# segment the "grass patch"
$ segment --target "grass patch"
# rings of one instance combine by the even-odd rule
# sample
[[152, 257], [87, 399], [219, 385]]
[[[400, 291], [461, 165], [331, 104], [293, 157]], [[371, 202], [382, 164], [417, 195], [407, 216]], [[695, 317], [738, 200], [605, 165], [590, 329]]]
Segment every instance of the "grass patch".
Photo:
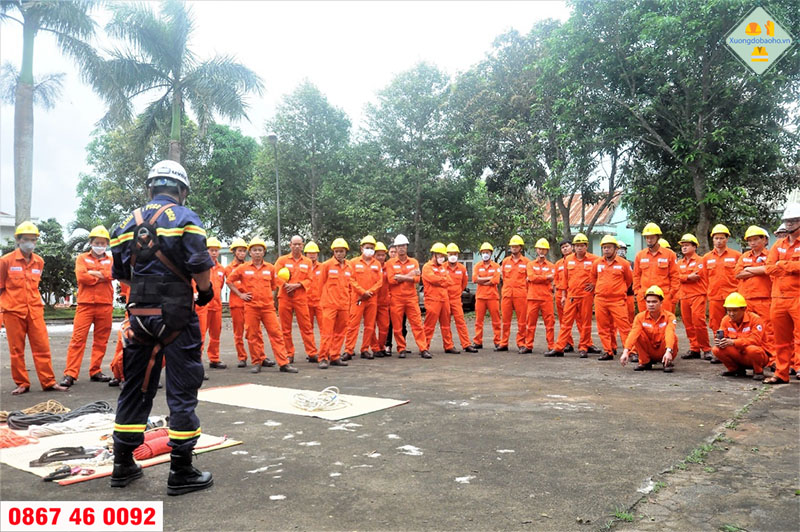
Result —
[[[66, 308], [44, 307], [44, 316], [45, 320], [51, 320], [56, 319], [69, 320], [73, 320], [77, 309], [72, 307]], [[125, 314], [125, 309], [114, 307], [112, 314], [114, 318], [123, 318]]]
[[739, 527], [737, 525], [727, 524], [726, 524], [721, 526], [719, 530], [723, 532], [742, 532], [746, 530], [746, 529]]
[[714, 449], [713, 445], [709, 444], [704, 444], [699, 447], [692, 450], [685, 460], [686, 462], [699, 464], [704, 462], [708, 454]]
[[654, 493], [658, 493], [661, 489], [665, 488], [667, 484], [665, 482], [659, 481], [660, 482], [656, 482], [653, 488], [652, 492]]
[[704, 467], [704, 472], [708, 473], [712, 473], [716, 471], [716, 469], [712, 467], [708, 466], [706, 467]]
[[626, 511], [620, 508], [615, 509], [614, 517], [619, 520], [626, 522], [633, 522], [635, 516], [631, 513]]

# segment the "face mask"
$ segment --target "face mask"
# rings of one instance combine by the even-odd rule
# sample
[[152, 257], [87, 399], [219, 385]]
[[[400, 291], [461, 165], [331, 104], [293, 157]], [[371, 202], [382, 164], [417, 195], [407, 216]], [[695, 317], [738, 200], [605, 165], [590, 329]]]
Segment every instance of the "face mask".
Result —
[[25, 253], [31, 253], [35, 248], [35, 243], [33, 242], [21, 242], [19, 245], [20, 250]]
[[95, 254], [99, 256], [104, 255], [106, 251], [106, 247], [104, 246], [92, 246], [92, 249]]
[[437, 263], [441, 265], [442, 264], [445, 262], [445, 258], [443, 257], [437, 257]]
[[374, 256], [375, 251], [374, 249], [366, 248], [363, 251], [364, 256], [368, 258], [370, 258]]
[[456, 263], [458, 260], [458, 256], [454, 255], [449, 255], [447, 260], [451, 263]]
[[489, 261], [491, 256], [490, 253], [482, 253], [481, 255], [483, 260], [485, 261]]

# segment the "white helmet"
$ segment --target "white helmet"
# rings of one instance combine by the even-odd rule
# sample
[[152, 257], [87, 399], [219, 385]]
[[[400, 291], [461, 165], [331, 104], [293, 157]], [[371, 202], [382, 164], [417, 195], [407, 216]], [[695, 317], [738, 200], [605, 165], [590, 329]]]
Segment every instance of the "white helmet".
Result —
[[775, 232], [776, 235], [783, 232], [784, 233], [787, 231], [784, 223], [781, 223], [780, 225]]
[[395, 238], [393, 243], [395, 246], [402, 245], [408, 245], [409, 241], [406, 236], [402, 234], [398, 234]]
[[154, 165], [150, 170], [146, 182], [147, 187], [160, 186], [174, 186], [176, 182], [182, 184], [188, 189], [190, 188], [188, 176], [183, 166], [177, 162], [170, 160], [162, 160]]
[[800, 218], [800, 203], [788, 203], [786, 207], [781, 220], [787, 220], [791, 219]]

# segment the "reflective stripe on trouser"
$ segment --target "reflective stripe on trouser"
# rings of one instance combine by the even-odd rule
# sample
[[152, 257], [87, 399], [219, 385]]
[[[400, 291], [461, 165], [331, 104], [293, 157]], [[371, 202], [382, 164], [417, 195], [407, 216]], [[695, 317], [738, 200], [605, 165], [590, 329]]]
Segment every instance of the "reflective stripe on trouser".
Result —
[[267, 358], [264, 349], [264, 342], [261, 329], [262, 323], [266, 329], [275, 360], [281, 367], [289, 363], [284, 344], [282, 331], [274, 309], [272, 308], [260, 309], [245, 307], [245, 319], [248, 343], [252, 362], [255, 365], [263, 362]]
[[[173, 342], [164, 347], [157, 356], [151, 372], [147, 392], [143, 394], [141, 390], [153, 345], [132, 342], [123, 350], [123, 370], [127, 384], [120, 390], [115, 421], [114, 442], [131, 452], [144, 441], [144, 430], [156, 394], [161, 373], [162, 361], [166, 362], [165, 383], [166, 399], [169, 410], [169, 423], [170, 435], [174, 432], [184, 435], [197, 433], [193, 436], [170, 439], [170, 446], [177, 451], [189, 451], [194, 447], [199, 436], [200, 423], [195, 411], [197, 403], [197, 392], [203, 381], [203, 367], [198, 316], [193, 315], [190, 321]], [[148, 330], [159, 330], [163, 323], [160, 316], [140, 317]], [[131, 320], [131, 328], [138, 338], [149, 338], [148, 333], [140, 327], [139, 320]]]
[[[469, 332], [466, 323], [462, 303], [459, 295], [459, 299], [450, 299], [449, 304], [449, 314], [452, 318], [455, 324], [456, 330], [462, 349], [467, 348], [470, 344]], [[447, 335], [444, 339], [446, 344], [455, 346], [449, 323], [443, 330], [443, 335]]]
[[716, 347], [712, 347], [712, 352], [725, 366], [730, 371], [736, 371], [742, 369], [753, 369], [754, 374], [763, 373], [763, 368], [767, 363], [767, 358], [765, 350], [760, 347], [751, 345], [743, 348], [738, 348], [734, 346], [730, 346], [723, 349]]
[[222, 314], [220, 310], [216, 310], [208, 309], [206, 313], [205, 330], [201, 330], [201, 336], [204, 340], [207, 331], [209, 337], [207, 355], [210, 362], [220, 362], [220, 341]]
[[402, 332], [403, 328], [403, 317], [406, 317], [418, 348], [421, 351], [428, 350], [428, 343], [425, 333], [418, 301], [415, 295], [413, 299], [409, 299], [398, 297], [391, 299], [390, 310], [393, 332], [398, 352], [405, 350], [407, 346], [405, 338]]
[[34, 364], [40, 384], [43, 389], [53, 386], [56, 382], [53, 371], [49, 341], [43, 314], [34, 317], [30, 313], [25, 317], [20, 317], [15, 314], [3, 312], [9, 350], [12, 377], [17, 386], [31, 387], [25, 361], [25, 341], [26, 335], [31, 348]]
[[245, 333], [245, 311], [244, 307], [234, 307], [230, 308], [234, 340], [238, 360], [243, 361], [247, 361], [247, 352], [245, 349], [244, 339]]
[[594, 302], [595, 304], [595, 313], [598, 335], [600, 338], [604, 352], [611, 354], [616, 347], [616, 336], [618, 331], [623, 344], [631, 329], [631, 324], [628, 318], [627, 298], [605, 298], [597, 295]]
[[449, 331], [450, 321], [449, 301], [430, 301], [426, 300], [425, 305], [424, 330], [427, 341], [428, 348], [430, 348], [435, 330], [436, 324], [439, 323], [442, 339], [443, 347], [445, 350], [454, 348], [452, 333], [446, 335], [445, 328]]
[[353, 354], [357, 344], [360, 327], [363, 319], [363, 323], [364, 327], [360, 352], [368, 351], [371, 346], [374, 333], [378, 307], [377, 302], [377, 297], [372, 297], [357, 304], [359, 298], [354, 298], [351, 302], [348, 320], [345, 348], [345, 352]]
[[344, 343], [349, 315], [348, 309], [328, 308], [322, 307], [323, 321], [321, 339], [321, 346], [319, 352], [319, 360], [336, 360], [340, 358], [342, 348]]
[[502, 327], [501, 323], [500, 308], [500, 303], [498, 299], [476, 299], [475, 308], [475, 333], [473, 339], [475, 345], [483, 345], [483, 331], [485, 315], [488, 310], [490, 316], [493, 334], [493, 344], [499, 345], [500, 341]]
[[785, 381], [789, 379], [789, 370], [795, 354], [795, 335], [800, 326], [800, 307], [797, 300], [793, 298], [772, 298], [771, 311], [771, 318], [775, 336], [775, 360], [776, 366], [775, 377]]
[[377, 333], [373, 333], [372, 348], [373, 352], [376, 352], [385, 349], [386, 342], [389, 332], [391, 321], [389, 307], [389, 305], [378, 305], [376, 317]]
[[721, 322], [726, 313], [724, 306], [724, 300], [708, 300], [708, 326], [711, 330], [713, 335], [720, 327]]
[[94, 323], [94, 328], [89, 371], [90, 376], [101, 372], [101, 365], [107, 346], [112, 324], [113, 304], [78, 304], [74, 318], [72, 336], [67, 350], [66, 367], [64, 374], [78, 379], [90, 328]]
[[572, 339], [572, 330], [573, 324], [576, 324], [579, 332], [579, 350], [587, 350], [592, 344], [591, 332], [592, 318], [592, 306], [593, 298], [589, 296], [577, 298], [567, 298], [566, 304], [564, 308], [564, 318], [561, 322], [558, 337], [555, 348], [556, 350], [563, 351], [568, 342]]
[[711, 349], [706, 321], [706, 297], [701, 295], [691, 297], [682, 299], [680, 302], [681, 316], [690, 345], [690, 350], [706, 352]]
[[508, 346], [510, 341], [510, 332], [512, 317], [512, 312], [516, 313], [517, 321], [517, 325], [516, 346], [521, 347], [525, 346], [526, 325], [527, 317], [526, 312], [527, 304], [527, 300], [524, 295], [519, 297], [504, 297], [501, 301], [501, 334], [499, 346]]
[[306, 355], [310, 356], [318, 354], [311, 320], [308, 309], [307, 298], [300, 298], [296, 303], [292, 297], [287, 298], [279, 298], [278, 303], [278, 313], [280, 320], [281, 329], [283, 332], [283, 342], [287, 356], [294, 356], [295, 350], [292, 334], [292, 315], [294, 313], [304, 346]]
[[529, 349], [533, 348], [538, 318], [541, 313], [545, 329], [547, 348], [552, 349], [555, 344], [555, 317], [552, 300], [528, 300], [526, 310], [527, 320], [526, 329], [525, 346]]
[[[645, 340], [644, 335], [642, 335], [636, 343], [635, 350], [638, 354], [639, 360], [639, 364], [656, 363], [661, 363], [667, 348], [663, 341], [655, 345], [651, 344]], [[672, 346], [673, 350], [673, 357], [676, 357], [678, 347], [677, 342]], [[675, 358], [673, 358], [672, 364], [675, 365]]]

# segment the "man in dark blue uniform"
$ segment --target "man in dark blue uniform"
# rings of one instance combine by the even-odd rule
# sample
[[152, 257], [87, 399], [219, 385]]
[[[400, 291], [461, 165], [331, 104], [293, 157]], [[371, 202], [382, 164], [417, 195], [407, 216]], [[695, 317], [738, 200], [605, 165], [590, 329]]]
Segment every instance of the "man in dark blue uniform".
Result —
[[133, 459], [133, 450], [143, 442], [146, 424], [158, 386], [162, 363], [166, 360], [166, 395], [170, 412], [169, 427], [171, 454], [168, 495], [178, 495], [210, 487], [213, 483], [211, 472], [200, 472], [192, 466], [192, 451], [201, 433], [200, 422], [195, 413], [198, 388], [202, 385], [204, 373], [201, 354], [201, 339], [191, 280], [195, 280], [198, 287], [197, 305], [205, 305], [213, 298], [213, 289], [210, 282], [210, 270], [214, 265], [205, 245], [206, 235], [198, 216], [183, 205], [189, 192], [189, 181], [185, 169], [175, 161], [158, 162], [150, 171], [146, 182], [150, 201], [130, 215], [112, 231], [110, 244], [113, 256], [113, 277], [131, 287], [127, 308], [130, 328], [125, 331], [126, 344], [123, 361], [126, 384], [119, 395], [114, 434], [114, 467], [111, 479], [111, 487], [123, 487], [142, 475], [141, 467]]

